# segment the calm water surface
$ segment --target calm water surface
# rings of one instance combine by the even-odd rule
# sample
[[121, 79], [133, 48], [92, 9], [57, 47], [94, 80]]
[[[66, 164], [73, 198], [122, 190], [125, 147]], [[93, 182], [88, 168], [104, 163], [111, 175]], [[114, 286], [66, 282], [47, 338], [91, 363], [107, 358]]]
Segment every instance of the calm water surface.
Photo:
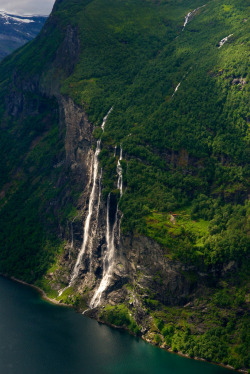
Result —
[[0, 277], [0, 374], [164, 374], [229, 374], [233, 372], [214, 365], [183, 358], [166, 352], [128, 334], [108, 327], [75, 312], [71, 309], [50, 304], [43, 300], [36, 290], [4, 278]]

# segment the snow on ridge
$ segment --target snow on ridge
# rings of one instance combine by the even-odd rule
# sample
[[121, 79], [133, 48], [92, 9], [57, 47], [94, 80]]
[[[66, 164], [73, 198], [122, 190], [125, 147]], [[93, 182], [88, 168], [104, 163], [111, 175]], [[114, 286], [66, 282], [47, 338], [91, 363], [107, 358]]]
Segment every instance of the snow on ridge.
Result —
[[21, 23], [31, 23], [36, 22], [32, 19], [32, 16], [29, 17], [31, 18], [22, 18], [21, 15], [19, 19], [19, 16], [14, 16], [6, 13], [2, 11], [0, 11], [0, 16], [6, 20], [5, 24], [9, 24], [11, 20], [14, 21]]
[[28, 19], [23, 19], [14, 17], [10, 17], [12, 20], [24, 23], [30, 23], [34, 22], [34, 20]]
[[25, 14], [18, 13], [12, 14], [14, 13], [8, 13], [7, 11], [3, 10], [0, 9], [0, 15], [4, 14], [8, 16], [26, 18], [48, 18], [49, 16], [49, 14], [36, 14], [38, 13], [32, 14], [29, 13]]

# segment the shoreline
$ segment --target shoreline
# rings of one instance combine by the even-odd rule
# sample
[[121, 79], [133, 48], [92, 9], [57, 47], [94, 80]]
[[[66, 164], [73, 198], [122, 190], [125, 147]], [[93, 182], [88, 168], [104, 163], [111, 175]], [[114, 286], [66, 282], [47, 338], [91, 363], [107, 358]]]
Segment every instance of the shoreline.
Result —
[[[196, 357], [190, 357], [186, 354], [179, 352], [175, 352], [170, 349], [172, 348], [167, 348], [162, 345], [161, 346], [156, 344], [152, 341], [146, 338], [142, 335], [137, 337], [140, 338], [146, 342], [158, 348], [170, 353], [175, 354], [179, 356], [198, 361], [202, 361], [211, 364], [222, 367], [229, 370], [240, 373], [248, 374], [248, 370], [238, 369], [238, 370], [229, 365], [226, 365], [222, 363], [217, 363], [210, 361], [208, 361], [202, 358]], [[12, 276], [5, 275], [0, 273], [0, 276], [13, 281], [24, 285], [30, 287], [34, 289], [40, 294], [41, 298], [50, 303], [56, 305], [71, 308], [77, 312], [76, 308], [70, 304], [66, 304], [50, 298], [46, 295], [45, 291], [37, 286], [18, 279]], [[123, 330], [136, 337], [136, 335], [132, 334], [129, 330], [124, 327], [116, 326], [112, 324], [108, 323], [102, 321], [97, 318], [91, 317], [84, 313], [90, 309], [85, 309], [87, 310], [79, 311], [79, 313], [84, 315], [89, 318], [94, 319], [98, 322], [113, 328]]]
[[169, 353], [189, 359], [197, 361], [207, 362], [206, 363], [214, 365], [219, 366], [232, 371], [233, 372], [248, 374], [248, 371], [241, 369], [236, 370], [236, 369], [229, 365], [226, 365], [222, 363], [217, 363], [203, 359], [204, 358], [195, 357], [191, 357], [181, 352], [175, 352], [169, 348], [164, 347], [166, 346], [161, 345], [161, 346], [154, 343], [155, 342], [148, 339], [146, 339], [143, 335], [141, 336], [136, 336], [125, 327], [113, 325], [114, 324], [104, 322], [100, 320], [93, 317], [94, 318], [90, 317], [88, 318], [94, 319], [99, 323], [106, 325], [112, 328], [123, 330], [136, 337], [139, 338], [148, 343], [155, 346], [157, 348], [164, 350]]
[[46, 294], [44, 290], [40, 288], [39, 287], [16, 278], [12, 276], [9, 276], [4, 274], [0, 274], [0, 276], [13, 281], [24, 285], [32, 288], [36, 290], [40, 295], [42, 299], [52, 304], [53, 304], [70, 308], [74, 309], [74, 306], [70, 304], [66, 304], [58, 301], [54, 299], [49, 298]]

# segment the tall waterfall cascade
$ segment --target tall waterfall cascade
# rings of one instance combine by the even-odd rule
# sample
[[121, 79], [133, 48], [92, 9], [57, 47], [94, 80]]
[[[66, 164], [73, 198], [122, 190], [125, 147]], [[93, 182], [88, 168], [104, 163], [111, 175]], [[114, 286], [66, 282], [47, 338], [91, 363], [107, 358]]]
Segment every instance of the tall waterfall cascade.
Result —
[[[94, 211], [97, 211], [97, 217], [98, 219], [100, 205], [101, 193], [101, 182], [102, 170], [99, 174], [99, 161], [98, 157], [100, 153], [101, 149], [101, 141], [100, 138], [97, 142], [96, 150], [93, 156], [92, 165], [92, 174], [91, 172], [92, 187], [89, 199], [88, 212], [85, 222], [84, 226], [83, 241], [81, 248], [78, 254], [77, 260], [74, 267], [69, 284], [68, 286], [63, 289], [59, 291], [59, 296], [68, 288], [72, 286], [79, 274], [80, 269], [82, 260], [87, 248], [92, 245], [91, 226], [91, 219]], [[107, 114], [103, 119], [101, 127], [104, 132], [105, 125], [109, 115], [113, 108], [111, 108]], [[95, 202], [97, 198], [97, 209], [95, 209]]]
[[91, 309], [97, 307], [100, 303], [103, 292], [106, 290], [110, 282], [110, 279], [112, 275], [114, 255], [115, 255], [114, 235], [115, 229], [115, 224], [111, 228], [110, 221], [110, 194], [108, 195], [107, 206], [107, 216], [106, 235], [106, 239], [107, 249], [104, 257], [103, 264], [103, 276], [101, 282], [90, 303], [90, 307]]
[[219, 43], [219, 47], [217, 48], [221, 48], [228, 40], [232, 35], [233, 37], [233, 34], [230, 34], [230, 35], [222, 39]]
[[98, 158], [101, 148], [100, 149], [101, 141], [102, 140], [98, 140], [96, 149], [93, 160], [92, 172], [93, 176], [93, 181], [92, 188], [89, 200], [89, 203], [88, 212], [84, 227], [84, 234], [83, 243], [80, 251], [78, 255], [76, 263], [74, 267], [69, 285], [70, 287], [77, 277], [79, 273], [81, 263], [87, 247], [88, 241], [89, 243], [90, 226], [90, 222], [92, 217], [93, 211], [94, 201], [96, 197], [97, 189], [97, 184], [99, 163]]
[[[122, 159], [123, 155], [122, 147], [120, 147], [120, 156], [117, 165], [117, 172], [118, 176], [117, 187], [120, 191], [120, 198], [122, 197], [123, 193], [123, 179], [121, 162], [120, 162], [123, 158]], [[118, 208], [116, 211], [116, 224], [118, 232], [118, 243], [120, 243], [120, 235], [121, 233], [120, 226], [123, 215], [120, 218], [119, 223], [118, 221]]]
[[[118, 233], [118, 237], [120, 237], [120, 221], [118, 218], [118, 207], [116, 207], [115, 220], [113, 225], [110, 224], [110, 195], [109, 193], [107, 202], [106, 229], [106, 243], [107, 247], [103, 262], [103, 276], [99, 286], [92, 299], [91, 298], [90, 307], [92, 309], [96, 307], [100, 304], [102, 296], [104, 292], [108, 287], [113, 274], [113, 270], [115, 261], [115, 236], [116, 230]], [[119, 159], [117, 163], [117, 169], [116, 169], [118, 176], [117, 187], [120, 191], [120, 198], [123, 193], [123, 184], [122, 169], [120, 161], [122, 160], [122, 147], [120, 147], [120, 154]]]
[[182, 31], [184, 30], [186, 26], [191, 20], [195, 15], [199, 9], [200, 9], [206, 6], [206, 4], [202, 5], [204, 6], [199, 7], [192, 11], [188, 13], [185, 17], [185, 18]]

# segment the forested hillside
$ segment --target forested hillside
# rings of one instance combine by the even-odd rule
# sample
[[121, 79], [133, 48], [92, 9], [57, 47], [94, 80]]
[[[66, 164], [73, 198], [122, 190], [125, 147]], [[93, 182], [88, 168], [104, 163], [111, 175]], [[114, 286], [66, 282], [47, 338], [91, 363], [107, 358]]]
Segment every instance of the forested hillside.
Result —
[[[101, 262], [108, 243], [104, 228], [112, 217], [111, 226], [119, 222], [116, 252], [120, 262], [102, 300], [105, 309], [96, 311], [94, 316], [105, 322], [124, 327], [166, 348], [240, 368], [249, 368], [247, 323], [249, 251], [249, 11], [246, 0], [160, 0], [58, 0], [48, 21], [38, 38], [8, 57], [0, 66], [0, 114], [1, 118], [0, 201], [1, 234], [0, 271], [38, 285], [52, 296], [83, 309], [89, 307], [93, 293], [105, 270]], [[78, 285], [72, 285], [72, 271], [82, 244], [90, 198], [90, 188], [94, 183], [91, 159], [96, 149], [98, 139], [100, 148], [98, 156], [100, 173], [98, 209], [95, 230], [97, 239], [92, 239], [89, 258], [82, 258], [82, 269], [77, 272]], [[117, 183], [118, 166], [122, 168], [123, 195]], [[146, 246], [155, 271], [141, 254]], [[151, 283], [140, 283], [144, 275], [151, 277]], [[173, 271], [178, 275], [174, 278], [168, 275]], [[110, 110], [106, 123], [102, 120]], [[58, 296], [63, 287], [68, 288]]]

